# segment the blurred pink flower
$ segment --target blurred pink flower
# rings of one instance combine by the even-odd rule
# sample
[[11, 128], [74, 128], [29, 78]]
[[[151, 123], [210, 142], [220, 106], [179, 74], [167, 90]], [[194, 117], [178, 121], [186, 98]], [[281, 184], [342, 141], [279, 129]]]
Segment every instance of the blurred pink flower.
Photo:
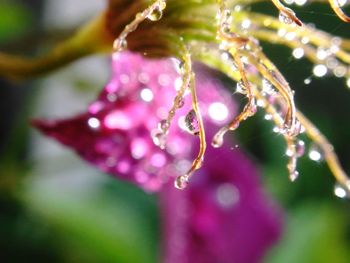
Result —
[[[160, 191], [161, 212], [163, 217], [163, 258], [165, 263], [189, 262], [208, 263], [220, 262], [251, 263], [259, 262], [265, 252], [279, 237], [281, 230], [281, 220], [280, 213], [263, 193], [254, 167], [239, 150], [228, 142], [223, 148], [215, 149], [209, 146], [204, 165], [194, 176], [188, 189], [184, 191], [175, 190], [172, 178], [187, 170], [190, 163], [198, 148], [198, 138], [185, 131], [181, 123], [188, 112], [192, 109], [190, 96], [185, 96], [183, 108], [179, 109], [172, 123], [164, 151], [154, 145], [151, 135], [157, 132], [157, 124], [165, 118], [173, 102], [180, 79], [176, 71], [176, 62], [171, 60], [148, 60], [139, 55], [126, 52], [113, 56], [112, 78], [95, 101], [91, 103], [87, 112], [67, 120], [50, 121], [36, 120], [33, 124], [47, 135], [74, 149], [80, 156], [100, 169], [121, 179], [129, 181], [148, 191]], [[209, 138], [213, 135], [218, 127], [228, 121], [229, 114], [235, 114], [235, 108], [230, 95], [216, 78], [207, 78], [215, 73], [201, 66], [196, 66], [196, 84], [203, 118]]]
[[204, 165], [197, 173], [191, 182], [187, 190], [181, 191], [175, 190], [172, 184], [167, 185], [161, 193], [161, 210], [163, 218], [163, 263], [188, 263], [192, 262], [209, 263], [256, 263], [261, 262], [265, 253], [278, 239], [281, 233], [282, 215], [278, 209], [262, 190], [256, 171], [252, 163], [236, 148], [226, 144], [219, 149], [209, 148]]

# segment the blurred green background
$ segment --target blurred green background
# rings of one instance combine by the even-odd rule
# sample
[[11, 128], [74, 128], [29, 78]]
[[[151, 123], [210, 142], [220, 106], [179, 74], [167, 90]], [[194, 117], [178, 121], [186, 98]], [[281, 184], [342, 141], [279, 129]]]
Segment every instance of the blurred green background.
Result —
[[[104, 57], [86, 59], [39, 80], [17, 83], [0, 80], [0, 230], [0, 262], [158, 262], [160, 241], [160, 225], [156, 196], [148, 195], [135, 187], [99, 173], [78, 159], [75, 155], [54, 142], [42, 137], [30, 128], [29, 119], [35, 117], [59, 117], [70, 116], [86, 107], [108, 78], [108, 59]], [[294, 183], [289, 182], [286, 169], [285, 147], [281, 137], [272, 132], [272, 125], [264, 120], [262, 112], [244, 123], [236, 133], [241, 148], [246, 150], [261, 168], [263, 181], [269, 191], [285, 210], [285, 232], [281, 241], [269, 254], [264, 263], [311, 263], [350, 263], [350, 201], [337, 198], [333, 195], [334, 181], [324, 162], [316, 163], [305, 157], [301, 158], [299, 166], [300, 178]], [[55, 42], [67, 36], [75, 28], [105, 6], [103, 1], [83, 1], [0, 0], [0, 50], [13, 53], [32, 55], [42, 52]], [[311, 77], [313, 65], [304, 60], [294, 60], [289, 49], [263, 43], [264, 50], [285, 75], [296, 92], [296, 105], [320, 128], [333, 144], [346, 171], [350, 171], [350, 111], [350, 90], [346, 87], [344, 79], [332, 77], [318, 79], [314, 77], [309, 85], [304, 85], [304, 79]], [[313, 22], [320, 28], [334, 34], [350, 38], [350, 26], [340, 22], [327, 5], [313, 4], [301, 8], [293, 7], [303, 21]], [[261, 3], [253, 8], [265, 12], [271, 12], [271, 5]]]

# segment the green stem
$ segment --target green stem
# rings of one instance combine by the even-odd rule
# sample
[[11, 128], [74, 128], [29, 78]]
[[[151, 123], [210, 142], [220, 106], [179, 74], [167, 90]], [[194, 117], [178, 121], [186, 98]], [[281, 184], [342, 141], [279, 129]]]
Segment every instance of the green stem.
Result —
[[113, 39], [105, 29], [105, 14], [102, 14], [94, 19], [86, 25], [74, 35], [51, 50], [49, 53], [37, 58], [25, 58], [17, 56], [0, 53], [0, 77], [7, 77], [5, 78], [20, 80], [35, 77], [50, 72], [63, 66], [79, 58], [89, 55], [93, 53], [111, 51], [111, 48]]

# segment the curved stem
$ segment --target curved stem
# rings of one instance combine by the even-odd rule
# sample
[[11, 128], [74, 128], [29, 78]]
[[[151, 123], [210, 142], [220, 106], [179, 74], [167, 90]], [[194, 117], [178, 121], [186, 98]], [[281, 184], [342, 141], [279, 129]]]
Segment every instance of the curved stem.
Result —
[[329, 5], [330, 3], [331, 7], [335, 13], [336, 13], [339, 18], [345, 22], [349, 23], [350, 21], [350, 17], [345, 14], [339, 5], [339, 0], [329, 0]]
[[105, 18], [105, 14], [102, 14], [87, 24], [77, 33], [67, 40], [57, 46], [48, 53], [38, 58], [24, 58], [17, 56], [0, 53], [0, 76], [12, 79], [23, 79], [35, 77], [52, 71], [61, 67], [79, 58], [98, 52], [105, 52], [111, 50], [112, 39], [108, 32], [104, 28]]

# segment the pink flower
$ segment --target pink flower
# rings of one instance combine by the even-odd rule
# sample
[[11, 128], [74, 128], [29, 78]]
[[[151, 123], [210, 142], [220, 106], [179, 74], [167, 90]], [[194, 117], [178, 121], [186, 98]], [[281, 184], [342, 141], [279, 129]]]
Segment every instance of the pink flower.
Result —
[[[91, 103], [87, 112], [67, 120], [49, 121], [33, 121], [34, 125], [47, 135], [74, 149], [80, 156], [100, 169], [119, 178], [133, 182], [147, 191], [158, 191], [163, 183], [167, 182], [169, 178], [177, 175], [185, 168], [173, 165], [179, 161], [191, 158], [192, 146], [196, 138], [179, 127], [179, 123], [191, 109], [191, 96], [185, 96], [184, 105], [177, 113], [172, 123], [165, 151], [154, 145], [151, 135], [157, 132], [157, 127], [160, 121], [166, 118], [175, 96], [177, 87], [181, 80], [175, 69], [175, 62], [168, 60], [147, 60], [138, 55], [125, 52], [113, 57], [112, 78], [95, 101]], [[228, 119], [228, 112], [234, 112], [232, 103], [228, 92], [218, 88], [222, 84], [212, 79], [208, 79], [205, 75], [209, 73], [203, 69], [198, 74], [197, 81], [200, 88], [200, 97], [203, 116], [208, 124], [223, 124]], [[215, 113], [220, 115], [212, 117]]]
[[219, 149], [209, 148], [204, 166], [193, 179], [187, 190], [179, 191], [173, 188], [172, 184], [166, 186], [161, 193], [161, 208], [163, 219], [163, 253], [164, 263], [188, 263], [192, 262], [209, 263], [256, 263], [261, 262], [264, 255], [268, 248], [277, 241], [281, 233], [282, 217], [277, 208], [263, 192], [255, 169], [251, 162], [236, 148], [225, 145]]
[[[254, 167], [238, 149], [230, 147], [230, 143], [219, 149], [209, 147], [203, 168], [195, 174], [188, 189], [184, 191], [176, 190], [173, 186], [173, 178], [186, 170], [198, 148], [198, 138], [185, 131], [182, 121], [191, 109], [191, 96], [185, 96], [183, 108], [179, 109], [172, 123], [164, 151], [153, 143], [152, 137], [157, 131], [157, 126], [161, 120], [165, 119], [176, 95], [176, 89], [181, 79], [176, 72], [174, 60], [148, 60], [139, 55], [125, 52], [114, 56], [112, 78], [95, 101], [91, 103], [87, 112], [67, 120], [51, 121], [34, 120], [34, 125], [47, 135], [74, 149], [80, 156], [103, 171], [133, 183], [148, 191], [160, 191], [161, 211], [163, 218], [163, 258], [165, 263], [186, 262], [212, 263], [218, 262], [252, 263], [259, 262], [265, 251], [276, 241], [281, 231], [280, 214], [263, 193]], [[209, 138], [213, 135], [218, 127], [228, 121], [229, 115], [236, 114], [229, 92], [224, 89], [220, 81], [207, 77], [215, 73], [198, 65], [196, 70], [196, 84], [199, 97], [201, 111]]]

